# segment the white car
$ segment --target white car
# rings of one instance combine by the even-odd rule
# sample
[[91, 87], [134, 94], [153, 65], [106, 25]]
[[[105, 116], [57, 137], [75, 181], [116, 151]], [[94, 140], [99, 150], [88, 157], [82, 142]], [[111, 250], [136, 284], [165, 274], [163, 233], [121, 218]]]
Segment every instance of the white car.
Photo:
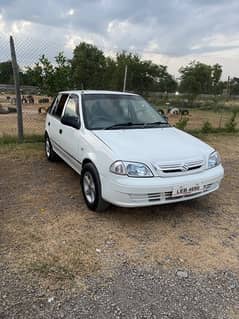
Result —
[[208, 194], [218, 189], [223, 176], [224, 172], [218, 152], [208, 145], [194, 137], [169, 125], [166, 119], [161, 115], [140, 96], [135, 94], [105, 91], [66, 91], [58, 94], [48, 111], [45, 128], [45, 147], [46, 155], [49, 160], [54, 160], [58, 155], [77, 172], [81, 175], [81, 183], [83, 195], [87, 205], [91, 210], [98, 211], [104, 210], [110, 203], [124, 207], [131, 207], [157, 205], [187, 200]]

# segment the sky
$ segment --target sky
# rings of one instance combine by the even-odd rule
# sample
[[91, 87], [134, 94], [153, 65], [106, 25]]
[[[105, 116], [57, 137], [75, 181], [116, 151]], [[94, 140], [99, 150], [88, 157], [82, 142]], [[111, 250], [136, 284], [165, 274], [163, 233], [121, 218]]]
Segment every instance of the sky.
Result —
[[143, 59], [150, 59], [155, 63], [167, 65], [169, 70], [177, 79], [179, 68], [194, 60], [198, 60], [205, 63], [212, 64], [218, 63], [223, 65], [223, 78], [239, 76], [239, 0], [119, 0], [43, 0], [39, 1], [27, 0], [0, 0], [0, 61], [6, 59], [9, 53], [8, 42], [10, 33], [14, 36], [19, 64], [30, 64], [36, 61], [40, 55], [44, 54], [51, 59], [60, 51], [64, 51], [67, 57], [71, 58], [74, 47], [82, 41], [94, 44], [104, 51], [106, 55], [114, 55], [116, 51], [124, 50], [138, 53]]

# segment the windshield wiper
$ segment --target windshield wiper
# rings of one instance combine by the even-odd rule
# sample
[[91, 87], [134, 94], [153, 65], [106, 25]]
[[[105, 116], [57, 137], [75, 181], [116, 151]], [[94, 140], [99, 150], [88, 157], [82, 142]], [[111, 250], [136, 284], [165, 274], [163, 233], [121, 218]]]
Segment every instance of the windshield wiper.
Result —
[[121, 128], [135, 126], [144, 126], [144, 123], [135, 123], [129, 122], [126, 122], [122, 123], [117, 123], [110, 126], [104, 128], [104, 130], [116, 129], [120, 128], [119, 129]]
[[169, 125], [169, 123], [168, 122], [160, 121], [156, 121], [156, 122], [147, 123], [143, 124], [146, 126], [150, 126], [153, 125], [151, 126], [158, 125]]
[[131, 122], [117, 123], [110, 126], [104, 128], [104, 130], [117, 129], [123, 128], [126, 127], [137, 127], [139, 126], [145, 128], [157, 125], [165, 125], [169, 126], [170, 125], [166, 122], [160, 121], [156, 121], [158, 122], [146, 123], [135, 123]]

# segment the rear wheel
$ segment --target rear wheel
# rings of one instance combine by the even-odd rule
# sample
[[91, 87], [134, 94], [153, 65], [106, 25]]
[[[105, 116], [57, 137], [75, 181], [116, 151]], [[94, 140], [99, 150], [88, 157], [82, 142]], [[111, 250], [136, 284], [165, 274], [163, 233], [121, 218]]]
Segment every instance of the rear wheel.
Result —
[[45, 138], [45, 152], [46, 156], [49, 161], [55, 161], [57, 159], [57, 155], [54, 151], [53, 149], [48, 135], [46, 133]]
[[103, 200], [102, 196], [101, 195], [101, 185], [99, 175], [97, 170], [95, 166], [91, 163], [86, 163], [83, 167], [81, 174], [81, 185], [84, 198], [87, 205], [89, 209], [100, 212], [105, 210], [109, 207], [109, 203]]

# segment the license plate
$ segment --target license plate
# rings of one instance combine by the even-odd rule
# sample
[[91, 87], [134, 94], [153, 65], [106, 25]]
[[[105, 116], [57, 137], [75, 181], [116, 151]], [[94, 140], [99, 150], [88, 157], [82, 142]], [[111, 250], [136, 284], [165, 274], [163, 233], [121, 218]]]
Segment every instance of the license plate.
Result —
[[191, 194], [202, 192], [203, 188], [203, 185], [197, 184], [195, 185], [183, 185], [175, 187], [173, 190], [172, 196], [174, 197], [188, 195], [193, 195]]

